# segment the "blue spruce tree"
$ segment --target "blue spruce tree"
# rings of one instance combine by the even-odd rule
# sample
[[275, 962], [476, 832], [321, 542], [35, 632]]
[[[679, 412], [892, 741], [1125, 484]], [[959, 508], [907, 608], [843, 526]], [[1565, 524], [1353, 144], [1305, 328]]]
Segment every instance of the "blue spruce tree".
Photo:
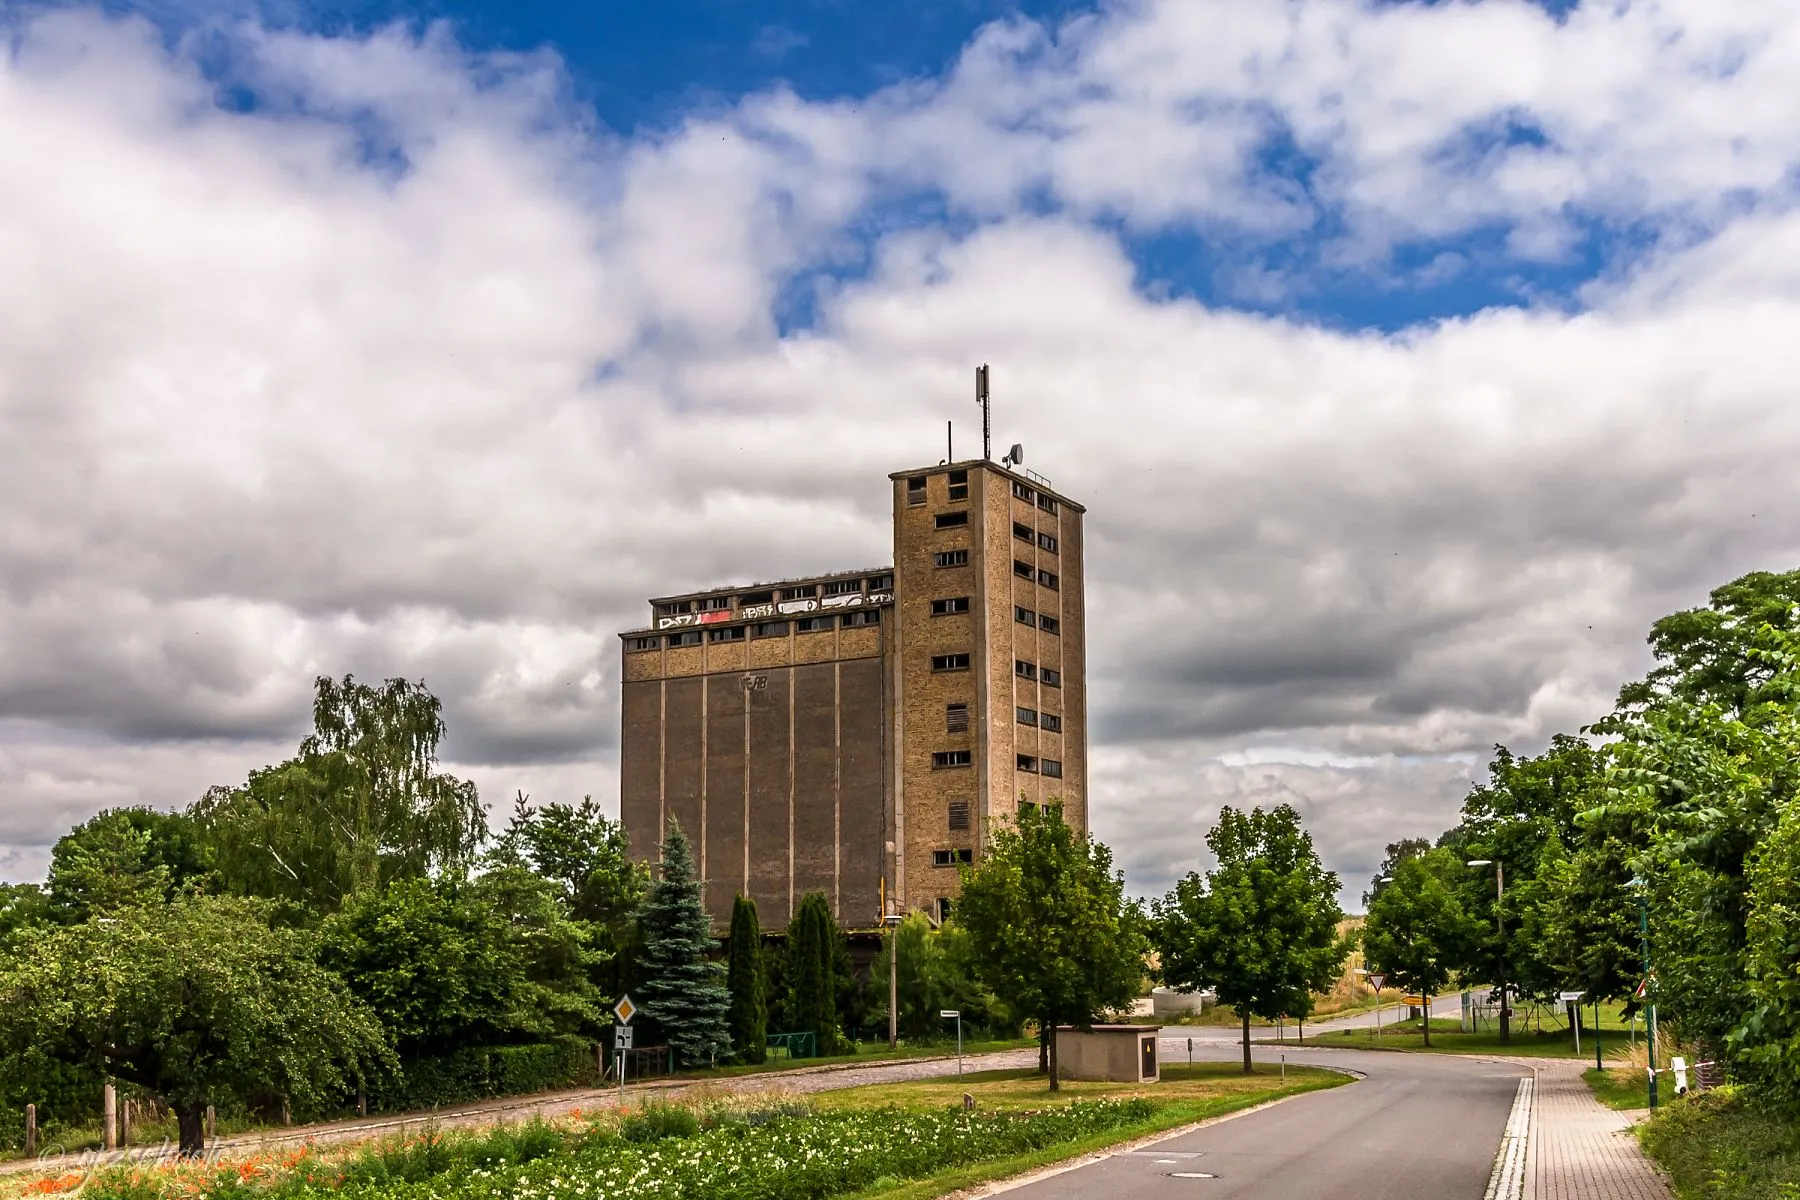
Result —
[[639, 960], [640, 996], [644, 1013], [661, 1028], [683, 1065], [708, 1066], [730, 1052], [729, 1018], [730, 997], [725, 984], [725, 965], [712, 961], [711, 919], [706, 913], [689, 843], [676, 821], [670, 820], [657, 879], [648, 888], [638, 915], [644, 944]]

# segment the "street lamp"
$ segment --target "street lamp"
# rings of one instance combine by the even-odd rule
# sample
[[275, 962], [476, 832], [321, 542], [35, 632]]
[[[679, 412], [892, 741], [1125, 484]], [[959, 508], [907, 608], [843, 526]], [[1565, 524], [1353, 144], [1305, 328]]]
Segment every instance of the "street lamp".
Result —
[[1656, 1110], [1658, 1099], [1657, 1073], [1655, 1053], [1656, 1037], [1656, 1020], [1653, 979], [1648, 936], [1648, 914], [1647, 881], [1635, 874], [1629, 885], [1637, 894], [1640, 918], [1640, 932], [1644, 979], [1641, 985], [1647, 1009], [1648, 1101], [1651, 1111]]
[[1500, 993], [1500, 1030], [1502, 1044], [1510, 1041], [1510, 1010], [1505, 965], [1505, 950], [1503, 914], [1504, 878], [1503, 863], [1499, 860], [1478, 859], [1467, 861], [1467, 867], [1482, 868], [1492, 864], [1496, 869], [1497, 897], [1495, 913], [1499, 938], [1497, 956]]

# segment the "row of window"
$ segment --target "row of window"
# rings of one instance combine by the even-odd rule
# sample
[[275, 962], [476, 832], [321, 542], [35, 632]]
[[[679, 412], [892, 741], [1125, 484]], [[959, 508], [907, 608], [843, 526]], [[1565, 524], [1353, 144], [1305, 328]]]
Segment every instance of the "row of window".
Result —
[[[948, 499], [952, 501], [966, 500], [968, 498], [969, 472], [965, 469], [949, 472], [947, 477]], [[927, 476], [916, 476], [908, 479], [908, 505], [921, 505], [926, 502]]]
[[685, 630], [662, 636], [644, 636], [630, 639], [628, 645], [632, 651], [654, 650], [663, 645], [673, 648], [697, 645], [703, 640], [715, 643], [743, 641], [748, 637], [762, 638], [785, 637], [791, 632], [802, 633], [828, 631], [837, 627], [848, 628], [880, 624], [881, 609], [865, 609], [840, 616], [817, 616], [788, 621], [765, 622], [749, 626], [737, 625], [707, 630]]
[[1016, 705], [1016, 719], [1019, 724], [1038, 727], [1047, 732], [1057, 733], [1062, 731], [1062, 722], [1060, 716], [1047, 712], [1041, 712], [1032, 708]]
[[1040, 669], [1036, 664], [1023, 660], [1015, 660], [1015, 674], [1018, 678], [1037, 681], [1048, 687], [1060, 687], [1060, 671], [1047, 667]]
[[1051, 497], [1035, 491], [1024, 483], [1015, 480], [1012, 485], [1012, 491], [1014, 496], [1029, 503], [1035, 502], [1039, 509], [1053, 515], [1058, 511], [1057, 501]]
[[[947, 867], [972, 864], [972, 850], [965, 848], [939, 849], [933, 851], [933, 867]], [[947, 915], [948, 900], [940, 900], [940, 906]]]
[[1041, 549], [1052, 554], [1057, 554], [1059, 547], [1058, 539], [1051, 534], [1034, 530], [1030, 525], [1015, 521], [1012, 528], [1014, 537], [1029, 544], [1034, 542]]
[[1047, 777], [1058, 778], [1062, 777], [1062, 765], [1060, 761], [1023, 754], [1017, 754], [1016, 769], [1022, 772], [1039, 773]]
[[[1061, 761], [1024, 754], [1016, 754], [1016, 769], [1022, 772], [1038, 773], [1050, 777], [1059, 778], [1063, 775]], [[972, 750], [951, 750], [932, 753], [932, 769], [952, 769], [972, 766]]]
[[1060, 624], [1058, 619], [1048, 614], [1040, 614], [1021, 606], [1015, 606], [1015, 621], [1026, 626], [1035, 626], [1047, 633], [1060, 634]]
[[968, 565], [969, 559], [969, 553], [967, 549], [956, 549], [958, 550], [942, 551], [934, 554], [934, 566], [940, 568], [958, 567]]
[[933, 600], [931, 606], [931, 614], [935, 616], [952, 615], [970, 612], [970, 601], [968, 597], [952, 597]]
[[1059, 577], [1054, 573], [1042, 569], [1034, 568], [1031, 564], [1015, 559], [1013, 565], [1015, 576], [1028, 580], [1034, 579], [1043, 586], [1051, 590], [1059, 590]]
[[696, 599], [655, 604], [654, 611], [659, 616], [673, 616], [696, 612], [728, 611], [734, 607], [745, 607], [776, 602], [815, 598], [822, 594], [827, 597], [859, 593], [892, 590], [893, 574], [883, 574], [875, 576], [828, 581], [823, 584], [808, 584], [773, 590], [703, 597]]

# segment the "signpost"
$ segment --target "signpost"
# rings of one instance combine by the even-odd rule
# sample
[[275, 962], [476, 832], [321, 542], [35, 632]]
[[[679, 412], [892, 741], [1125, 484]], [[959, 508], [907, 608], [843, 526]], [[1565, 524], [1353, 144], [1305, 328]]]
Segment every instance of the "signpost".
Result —
[[956, 1019], [957, 1036], [958, 1072], [959, 1080], [963, 1074], [962, 1040], [960, 1018], [960, 1010], [941, 1010], [940, 1015], [942, 1019]]
[[633, 1048], [634, 1033], [629, 1023], [639, 1010], [626, 993], [614, 1007], [613, 1011], [619, 1023], [615, 1026], [614, 1039], [614, 1048], [619, 1081], [619, 1107], [623, 1111], [625, 1099], [626, 1052]]
[[1579, 1055], [1580, 1047], [1579, 1001], [1586, 995], [1585, 991], [1560, 991], [1558, 1001], [1564, 1005], [1565, 1013], [1569, 1015], [1573, 1032], [1575, 1053]]
[[1381, 1038], [1381, 1007], [1380, 994], [1386, 982], [1386, 974], [1379, 972], [1375, 972], [1368, 975], [1368, 981], [1376, 993], [1377, 998], [1376, 1019], [1377, 1039]]

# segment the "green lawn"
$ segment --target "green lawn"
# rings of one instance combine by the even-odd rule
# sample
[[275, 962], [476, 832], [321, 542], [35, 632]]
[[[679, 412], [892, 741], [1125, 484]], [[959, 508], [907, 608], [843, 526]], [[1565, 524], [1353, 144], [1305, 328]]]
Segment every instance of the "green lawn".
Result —
[[[1516, 1024], [1509, 1042], [1503, 1043], [1496, 1029], [1484, 1029], [1471, 1033], [1462, 1033], [1459, 1020], [1438, 1018], [1430, 1026], [1431, 1044], [1426, 1048], [1419, 1020], [1385, 1026], [1379, 1033], [1371, 1027], [1308, 1036], [1305, 1040], [1308, 1045], [1403, 1051], [1423, 1051], [1428, 1049], [1432, 1052], [1564, 1058], [1591, 1058], [1594, 1052], [1591, 1029], [1584, 1030], [1581, 1054], [1576, 1055], [1569, 1032], [1536, 1032]], [[1625, 1035], [1615, 1030], [1605, 1035], [1604, 1045], [1610, 1047]]]
[[1613, 1109], [1627, 1111], [1648, 1109], [1647, 1076], [1634, 1069], [1611, 1068], [1603, 1070], [1590, 1068], [1583, 1073], [1583, 1077], [1599, 1100]]
[[[902, 1041], [897, 1048], [890, 1049], [885, 1040], [858, 1043], [855, 1054], [802, 1058], [772, 1057], [761, 1064], [734, 1064], [709, 1070], [681, 1071], [674, 1078], [733, 1078], [748, 1075], [832, 1065], [872, 1065], [880, 1062], [931, 1057], [956, 1056], [957, 1046], [954, 1039], [947, 1042], [913, 1043]], [[964, 1041], [962, 1050], [964, 1057], [1018, 1049], [1035, 1049], [1038, 1043], [1035, 1038], [1004, 1040]]]
[[912, 1081], [816, 1094], [811, 1100], [819, 1108], [876, 1108], [890, 1106], [929, 1111], [960, 1102], [965, 1093], [974, 1097], [977, 1108], [1036, 1109], [1080, 1099], [1146, 1097], [1158, 1103], [1154, 1114], [1145, 1121], [1023, 1155], [946, 1170], [923, 1179], [886, 1181], [857, 1194], [856, 1200], [924, 1200], [1037, 1169], [1112, 1146], [1291, 1095], [1338, 1086], [1352, 1081], [1346, 1075], [1309, 1068], [1288, 1067], [1285, 1084], [1278, 1069], [1259, 1064], [1256, 1073], [1246, 1077], [1238, 1065], [1227, 1063], [1163, 1064], [1160, 1084], [1095, 1083], [1066, 1080], [1057, 1094], [1049, 1093], [1045, 1077], [1033, 1071], [997, 1071], [972, 1073], [961, 1079]]

